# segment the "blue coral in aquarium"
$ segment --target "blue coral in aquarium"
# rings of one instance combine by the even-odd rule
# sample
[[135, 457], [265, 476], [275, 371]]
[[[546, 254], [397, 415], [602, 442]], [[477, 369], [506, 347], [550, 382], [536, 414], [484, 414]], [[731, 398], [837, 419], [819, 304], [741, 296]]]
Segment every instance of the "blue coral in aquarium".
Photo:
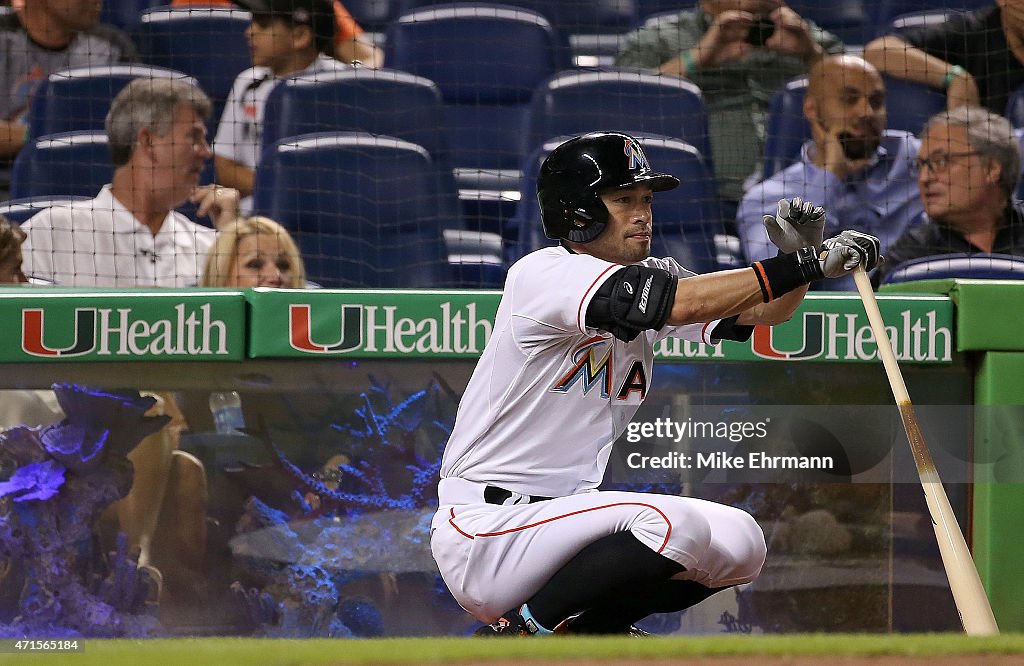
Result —
[[[251, 433], [261, 438], [282, 471], [291, 477], [298, 488], [292, 499], [301, 512], [293, 518], [255, 498], [250, 499], [231, 545], [233, 556], [256, 586], [246, 587], [237, 582], [232, 588], [258, 633], [268, 636], [378, 636], [386, 633], [382, 615], [369, 599], [343, 598], [338, 591], [348, 582], [362, 577], [422, 574], [429, 585], [438, 574], [429, 550], [429, 524], [437, 505], [436, 488], [442, 451], [452, 430], [455, 405], [435, 386], [414, 393], [398, 402], [392, 401], [388, 387], [375, 383], [361, 396], [352, 423], [332, 426], [341, 435], [338, 452], [348, 461], [325, 473], [307, 473], [287, 458], [265, 429]], [[305, 497], [315, 496], [318, 510], [314, 512]], [[333, 616], [326, 611], [334, 601]], [[438, 592], [449, 597], [446, 589]]]
[[53, 389], [66, 418], [47, 427], [17, 427], [0, 434], [0, 562], [7, 562], [8, 573], [0, 579], [0, 588], [18, 598], [13, 616], [0, 623], [1, 637], [140, 637], [165, 635], [164, 629], [155, 618], [155, 604], [147, 601], [154, 596], [155, 582], [146, 570], [138, 568], [122, 536], [115, 552], [106, 557], [96, 549], [92, 531], [103, 510], [127, 494], [132, 484], [132, 467], [126, 456], [143, 438], [163, 428], [170, 417], [144, 415], [156, 400], [133, 393], [112, 393], [69, 385], [55, 385]]

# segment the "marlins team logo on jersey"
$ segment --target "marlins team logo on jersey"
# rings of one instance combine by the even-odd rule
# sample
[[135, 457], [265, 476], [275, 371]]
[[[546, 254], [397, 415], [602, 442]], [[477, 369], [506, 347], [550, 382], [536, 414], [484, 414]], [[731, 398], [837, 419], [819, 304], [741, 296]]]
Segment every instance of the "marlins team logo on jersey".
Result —
[[638, 142], [627, 138], [624, 142], [624, 153], [628, 160], [628, 170], [647, 170], [649, 166], [646, 156]]
[[[615, 381], [615, 372], [613, 360], [614, 344], [609, 344], [607, 350], [598, 361], [598, 350], [602, 344], [611, 342], [610, 338], [598, 336], [587, 339], [576, 348], [572, 354], [573, 366], [556, 381], [550, 390], [554, 392], [566, 394], [575, 384], [580, 384], [584, 395], [599, 386], [601, 398], [606, 399], [611, 395]], [[642, 361], [634, 360], [615, 394], [617, 400], [627, 400], [635, 391], [639, 396], [639, 401], [643, 401], [646, 395], [647, 387], [646, 373]]]

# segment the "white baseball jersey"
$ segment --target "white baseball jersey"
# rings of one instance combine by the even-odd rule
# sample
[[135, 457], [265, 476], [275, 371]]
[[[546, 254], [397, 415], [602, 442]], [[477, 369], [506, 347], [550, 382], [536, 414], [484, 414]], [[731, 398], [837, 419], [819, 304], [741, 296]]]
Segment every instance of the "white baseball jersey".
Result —
[[176, 211], [169, 211], [157, 235], [139, 222], [113, 195], [107, 184], [94, 199], [46, 209], [35, 215], [21, 226], [28, 236], [23, 245], [23, 270], [26, 275], [51, 281], [64, 286], [105, 287], [188, 287], [197, 285], [204, 267], [207, 253], [216, 237], [215, 230], [198, 225]]
[[[494, 622], [502, 613], [525, 602], [586, 545], [611, 534], [628, 531], [651, 550], [681, 564], [685, 570], [676, 576], [714, 588], [748, 582], [758, 575], [766, 554], [763, 533], [750, 515], [741, 510], [695, 498], [643, 493], [598, 491], [612, 446], [646, 396], [652, 371], [654, 342], [671, 335], [708, 343], [718, 321], [643, 332], [628, 344], [586, 324], [586, 312], [598, 288], [622, 266], [554, 246], [531, 253], [510, 268], [492, 335], [467, 387], [442, 462], [438, 509], [431, 523], [431, 550], [446, 585], [463, 608], [483, 622]], [[684, 278], [693, 275], [670, 259], [648, 259], [642, 262]], [[487, 500], [488, 486], [513, 493], [511, 497]], [[530, 496], [555, 498], [530, 503]]]
[[[675, 336], [707, 343], [717, 321], [644, 332], [628, 344], [585, 323], [587, 308], [600, 285], [621, 266], [584, 254], [574, 254], [561, 247], [548, 247], [529, 254], [510, 269], [492, 335], [460, 403], [455, 427], [445, 450], [440, 477], [457, 477], [493, 485], [522, 494], [557, 497], [595, 488], [601, 483], [614, 440], [620, 435], [647, 395], [653, 362], [653, 344], [664, 337]], [[684, 277], [693, 275], [672, 259], [648, 259], [641, 263]]]

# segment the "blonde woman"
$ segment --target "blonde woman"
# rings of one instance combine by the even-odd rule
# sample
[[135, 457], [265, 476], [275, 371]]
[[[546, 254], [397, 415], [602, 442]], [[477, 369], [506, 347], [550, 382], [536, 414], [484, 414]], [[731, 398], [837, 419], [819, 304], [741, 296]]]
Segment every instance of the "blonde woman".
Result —
[[200, 285], [206, 287], [232, 287], [236, 288], [265, 287], [301, 288], [307, 287], [304, 264], [295, 241], [281, 225], [267, 217], [253, 216], [227, 225], [219, 231], [217, 238], [207, 255], [207, 261]]

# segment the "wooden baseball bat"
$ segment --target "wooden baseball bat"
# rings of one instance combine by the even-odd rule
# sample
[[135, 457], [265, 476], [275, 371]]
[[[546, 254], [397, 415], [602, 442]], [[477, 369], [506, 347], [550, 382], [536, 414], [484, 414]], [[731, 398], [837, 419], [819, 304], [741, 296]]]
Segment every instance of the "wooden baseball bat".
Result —
[[858, 290], [870, 323], [891, 388], [899, 409], [923, 489], [943, 563], [958, 612], [965, 631], [970, 636], [997, 635], [999, 630], [975, 564], [950, 504], [921, 430], [894, 352], [890, 343], [870, 281], [863, 267], [858, 267], [853, 273]]

